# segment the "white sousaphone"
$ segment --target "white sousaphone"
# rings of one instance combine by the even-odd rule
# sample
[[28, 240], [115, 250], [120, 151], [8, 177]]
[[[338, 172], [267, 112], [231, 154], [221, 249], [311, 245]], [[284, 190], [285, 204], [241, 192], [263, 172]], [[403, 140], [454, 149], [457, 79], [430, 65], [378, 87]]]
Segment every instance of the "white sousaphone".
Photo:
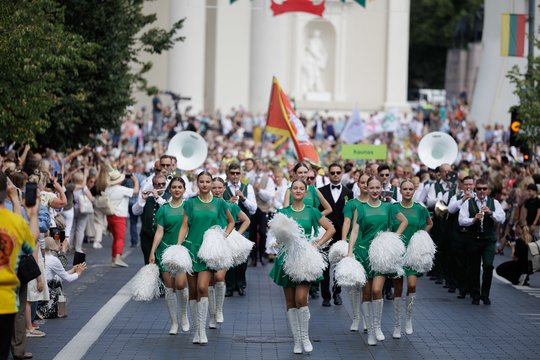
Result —
[[169, 142], [166, 154], [169, 155], [175, 156], [177, 160], [177, 165], [180, 170], [193, 170], [201, 166], [206, 159], [208, 151], [207, 143], [201, 135], [192, 131], [182, 131], [174, 136]]
[[448, 134], [441, 132], [431, 132], [424, 136], [421, 140], [418, 147], [418, 155], [422, 163], [433, 170], [444, 163], [451, 164], [455, 162], [458, 156], [458, 145], [454, 139]]

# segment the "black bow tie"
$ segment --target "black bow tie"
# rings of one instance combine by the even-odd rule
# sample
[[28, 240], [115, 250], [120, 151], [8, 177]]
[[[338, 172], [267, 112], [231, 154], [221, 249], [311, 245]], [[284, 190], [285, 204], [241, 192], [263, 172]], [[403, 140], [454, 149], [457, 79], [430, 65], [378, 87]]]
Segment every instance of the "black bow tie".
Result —
[[331, 185], [331, 189], [338, 189], [338, 191], [341, 187], [341, 185]]

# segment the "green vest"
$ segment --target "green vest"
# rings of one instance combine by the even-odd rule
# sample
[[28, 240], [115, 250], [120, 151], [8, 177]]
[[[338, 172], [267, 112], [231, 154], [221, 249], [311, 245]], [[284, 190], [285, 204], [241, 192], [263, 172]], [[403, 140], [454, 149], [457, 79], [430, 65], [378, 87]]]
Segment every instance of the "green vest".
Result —
[[[145, 238], [149, 239], [153, 239], [156, 230], [155, 217], [158, 210], [160, 206], [155, 200], [154, 196], [148, 196], [141, 217], [141, 221], [142, 223], [140, 235]], [[166, 191], [162, 197], [162, 198], [167, 200], [172, 196]]]
[[[482, 226], [480, 221], [474, 223], [468, 228], [468, 232], [476, 239], [488, 239], [495, 243], [496, 239], [496, 226], [495, 222], [491, 216], [485, 215]], [[480, 211], [475, 199], [471, 198], [468, 203], [469, 209], [469, 217], [472, 218]], [[495, 211], [495, 207], [494, 200], [488, 196], [486, 203], [487, 207], [493, 212]]]
[[[223, 199], [228, 202], [230, 198], [234, 196], [230, 189], [227, 182], [225, 191], [223, 194]], [[240, 186], [240, 190], [247, 199], [248, 188], [246, 184], [241, 183]], [[250, 214], [248, 210], [243, 203], [244, 202], [238, 201], [238, 205], [243, 212], [249, 217], [249, 213]], [[237, 218], [237, 220], [235, 226], [236, 230], [240, 227], [241, 221], [240, 223]], [[245, 234], [246, 234], [250, 231], [248, 230], [247, 230]]]

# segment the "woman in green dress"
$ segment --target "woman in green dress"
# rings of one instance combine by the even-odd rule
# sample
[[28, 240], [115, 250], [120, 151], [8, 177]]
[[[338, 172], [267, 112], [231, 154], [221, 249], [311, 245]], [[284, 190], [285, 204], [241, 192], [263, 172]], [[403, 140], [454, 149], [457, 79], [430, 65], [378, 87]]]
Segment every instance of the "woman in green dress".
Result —
[[[315, 186], [309, 185], [307, 188], [305, 196], [303, 200], [305, 204], [317, 209], [322, 205], [324, 209], [322, 213], [325, 217], [333, 211], [329, 203]], [[309, 170], [309, 166], [301, 162], [297, 163], [293, 169], [293, 180], [301, 180], [307, 184], [307, 177]], [[286, 208], [292, 203], [293, 197], [291, 194], [291, 189], [287, 189], [284, 199], [284, 203], [283, 207]]]
[[[305, 352], [311, 352], [313, 348], [308, 335], [309, 322], [310, 314], [308, 304], [308, 294], [310, 286], [309, 282], [298, 283], [291, 280], [289, 276], [284, 272], [283, 265], [285, 254], [282, 253], [275, 259], [273, 267], [269, 275], [277, 285], [283, 287], [286, 303], [288, 320], [293, 334], [294, 342], [294, 353], [302, 353], [302, 347]], [[327, 218], [322, 215], [317, 208], [305, 204], [304, 201], [308, 186], [304, 181], [296, 179], [291, 183], [291, 192], [293, 200], [291, 205], [277, 211], [296, 221], [308, 237], [313, 232], [318, 230], [319, 225], [325, 229], [325, 233], [318, 241], [313, 243], [313, 245], [319, 247], [331, 239], [336, 230]]]
[[211, 192], [212, 182], [212, 175], [206, 170], [197, 175], [198, 195], [185, 201], [184, 206], [184, 215], [178, 237], [178, 244], [186, 246], [190, 253], [193, 264], [193, 274], [188, 276], [189, 302], [194, 328], [194, 334], [193, 343], [205, 344], [208, 342], [206, 334], [206, 322], [208, 310], [208, 287], [213, 273], [198, 256], [198, 252], [202, 244], [204, 233], [213, 226], [221, 226], [223, 217], [227, 219], [225, 233], [227, 237], [234, 228], [234, 220], [225, 201], [213, 196]]
[[381, 321], [383, 305], [382, 291], [385, 279], [385, 274], [379, 274], [372, 271], [368, 254], [371, 243], [380, 231], [388, 231], [391, 225], [391, 221], [397, 220], [400, 224], [396, 232], [401, 235], [407, 226], [407, 219], [393, 208], [390, 203], [382, 202], [380, 198], [382, 187], [381, 182], [378, 178], [370, 177], [367, 182], [369, 198], [366, 204], [357, 208], [353, 217], [353, 228], [350, 236], [348, 256], [354, 256], [364, 266], [368, 280], [362, 289], [362, 312], [367, 323], [368, 327], [368, 345], [376, 345], [378, 341], [384, 340], [384, 336], [381, 330]]
[[149, 258], [149, 263], [156, 263], [161, 273], [165, 287], [165, 297], [171, 321], [171, 326], [169, 334], [177, 334], [178, 329], [177, 312], [177, 296], [175, 290], [176, 288], [180, 294], [180, 302], [181, 324], [183, 331], [189, 331], [189, 322], [187, 314], [188, 293], [187, 284], [187, 278], [185, 273], [178, 273], [173, 276], [162, 262], [162, 256], [167, 247], [172, 245], [176, 245], [178, 241], [178, 235], [184, 214], [184, 204], [183, 197], [185, 190], [185, 183], [183, 179], [179, 177], [175, 177], [170, 182], [168, 191], [172, 196], [169, 202], [160, 207], [157, 212], [154, 221], [156, 225], [156, 230]]
[[[357, 183], [360, 191], [358, 197], [355, 198], [348, 201], [343, 209], [344, 219], [341, 239], [349, 239], [351, 227], [351, 221], [353, 218], [355, 210], [359, 206], [363, 206], [369, 199], [369, 195], [367, 189], [367, 180], [371, 177], [367, 174], [361, 174]], [[349, 330], [353, 331], [358, 331], [360, 316], [359, 302], [361, 290], [361, 288], [349, 288], [349, 295], [351, 299], [351, 303], [353, 308], [353, 320]], [[367, 325], [364, 318], [363, 320], [363, 328], [364, 332], [367, 331]]]
[[[209, 328], [216, 328], [218, 323], [223, 323], [224, 319], [223, 314], [223, 306], [225, 295], [226, 287], [225, 283], [226, 269], [225, 269], [214, 272], [208, 288], [209, 300], [209, 309], [210, 315], [209, 324]], [[240, 225], [237, 231], [242, 235], [249, 228], [250, 220], [248, 217], [240, 208], [236, 203], [229, 201], [226, 203], [235, 222], [238, 222]], [[225, 188], [225, 181], [219, 177], [214, 177], [212, 184], [212, 193], [214, 197], [222, 199]], [[225, 217], [220, 219], [220, 226], [225, 227], [227, 226], [227, 220]]]
[[[411, 180], [404, 180], [400, 185], [402, 201], [393, 204], [392, 206], [406, 217], [408, 221], [408, 225], [403, 234], [403, 238], [406, 248], [411, 238], [417, 231], [422, 230], [429, 232], [433, 225], [428, 210], [420, 204], [413, 201], [415, 189], [414, 185]], [[408, 335], [413, 333], [412, 322], [412, 310], [416, 295], [416, 286], [418, 273], [405, 266], [404, 270], [407, 277], [406, 319], [405, 332]], [[403, 277], [394, 278], [394, 329], [393, 338], [401, 338], [401, 333], [400, 308], [403, 285]], [[400, 224], [393, 220], [391, 227], [392, 231], [396, 231]]]

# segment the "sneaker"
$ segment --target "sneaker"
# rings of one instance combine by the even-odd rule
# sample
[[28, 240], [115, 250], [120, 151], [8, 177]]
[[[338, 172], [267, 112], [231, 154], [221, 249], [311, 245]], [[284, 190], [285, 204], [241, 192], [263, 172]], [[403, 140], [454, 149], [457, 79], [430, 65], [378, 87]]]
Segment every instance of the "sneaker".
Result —
[[121, 257], [117, 257], [115, 261], [114, 260], [114, 265], [121, 267], [128, 267], [129, 265], [123, 261]]
[[35, 329], [39, 329], [40, 327], [38, 326], [40, 325], [35, 322], [32, 322], [32, 327]]
[[525, 282], [527, 281], [528, 275], [526, 274], [522, 274], [519, 279], [518, 284], [520, 286], [524, 286]]
[[47, 334], [41, 331], [36, 329], [31, 329], [33, 330], [27, 330], [26, 332], [26, 336], [29, 337], [43, 337]]
[[101, 249], [104, 247], [100, 244], [102, 243], [96, 242], [93, 243], [93, 248], [96, 249]]

